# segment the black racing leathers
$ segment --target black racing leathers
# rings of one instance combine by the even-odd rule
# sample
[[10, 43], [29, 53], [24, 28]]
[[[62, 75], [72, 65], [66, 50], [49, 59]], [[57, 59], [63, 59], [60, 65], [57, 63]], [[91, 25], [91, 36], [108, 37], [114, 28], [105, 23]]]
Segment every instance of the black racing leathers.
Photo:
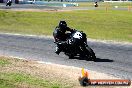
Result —
[[74, 30], [69, 28], [70, 27], [66, 27], [63, 31], [61, 31], [62, 29], [61, 28], [57, 26], [54, 31], [53, 34], [55, 42], [59, 42], [64, 41], [62, 42], [66, 41], [67, 37], [67, 34], [64, 33], [67, 31], [73, 32], [72, 31]]
[[56, 51], [55, 53], [59, 54], [63, 49], [63, 48], [67, 43], [66, 38], [67, 40], [67, 34], [64, 32], [68, 31], [73, 32], [73, 29], [71, 29], [68, 27], [67, 27], [64, 29], [62, 29], [58, 26], [57, 26], [54, 31], [53, 34], [54, 38], [54, 42], [57, 44]]

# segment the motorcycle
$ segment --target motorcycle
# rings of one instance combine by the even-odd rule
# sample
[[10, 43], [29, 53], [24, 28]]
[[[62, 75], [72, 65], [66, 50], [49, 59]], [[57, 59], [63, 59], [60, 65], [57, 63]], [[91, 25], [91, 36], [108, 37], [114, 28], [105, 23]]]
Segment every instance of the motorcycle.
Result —
[[96, 1], [94, 4], [95, 7], [98, 7], [98, 3]]
[[6, 6], [11, 6], [12, 4], [12, 0], [8, 0], [6, 4]]
[[67, 33], [68, 39], [67, 37], [68, 44], [66, 44], [63, 48], [62, 53], [63, 51], [65, 55], [69, 56], [69, 58], [73, 58], [77, 56], [85, 58], [87, 58], [94, 61], [96, 58], [94, 51], [88, 46], [87, 41], [86, 34], [84, 32], [75, 30], [75, 31], [71, 33]]

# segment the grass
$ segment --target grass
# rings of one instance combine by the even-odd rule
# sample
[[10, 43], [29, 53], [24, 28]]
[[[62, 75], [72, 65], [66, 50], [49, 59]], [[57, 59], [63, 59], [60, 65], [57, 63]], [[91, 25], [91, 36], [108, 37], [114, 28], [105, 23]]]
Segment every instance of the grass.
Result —
[[0, 66], [4, 66], [8, 64], [10, 64], [10, 62], [2, 58], [0, 58]]
[[18, 33], [27, 34], [46, 35], [52, 35], [53, 30], [60, 20], [66, 20], [69, 26], [72, 28], [78, 29], [83, 31], [87, 34], [89, 38], [106, 40], [125, 41], [132, 42], [132, 24], [131, 26], [132, 20], [132, 12], [125, 11], [121, 11], [107, 10], [109, 11], [101, 10], [89, 10], [87, 11], [78, 11], [60, 12], [24, 12], [6, 11], [0, 11], [0, 32], [5, 32]]
[[[12, 58], [0, 57], [0, 88], [69, 88], [70, 86], [70, 88], [72, 87], [68, 84], [63, 83], [61, 79], [61, 81], [59, 81], [52, 76], [53, 72], [52, 74], [49, 70], [48, 75], [47, 73], [43, 73], [43, 74], [39, 71], [41, 70], [45, 70], [47, 68], [38, 70], [40, 68], [35, 67], [34, 64], [36, 64], [34, 61], [34, 63], [30, 61], [17, 59], [18, 58]], [[35, 75], [36, 70], [37, 72]], [[42, 71], [44, 72], [46, 71]], [[9, 65], [6, 65], [7, 64]], [[22, 69], [23, 68], [25, 69]], [[59, 80], [59, 77], [58, 78]]]
[[[127, 2], [117, 3], [119, 2], [115, 3], [112, 3], [108, 2], [110, 3], [106, 2], [98, 2], [99, 8], [102, 7], [106, 8], [104, 7], [109, 6], [110, 8], [114, 8], [114, 6], [118, 6], [120, 9], [120, 7], [124, 8], [128, 8], [128, 6], [132, 6], [132, 2]], [[79, 5], [79, 7], [94, 7], [94, 2], [80, 2]]]
[[62, 86], [54, 82], [48, 81], [34, 77], [31, 76], [31, 75], [20, 73], [0, 73], [0, 88], [19, 88], [17, 87], [22, 88], [25, 86], [27, 86], [27, 88], [59, 88]]

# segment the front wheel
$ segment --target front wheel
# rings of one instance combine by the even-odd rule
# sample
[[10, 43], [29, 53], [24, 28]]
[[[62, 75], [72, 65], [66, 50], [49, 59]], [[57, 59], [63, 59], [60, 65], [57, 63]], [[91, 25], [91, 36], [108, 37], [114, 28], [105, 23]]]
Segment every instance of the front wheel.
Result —
[[94, 51], [88, 46], [86, 46], [86, 52], [85, 50], [86, 57], [87, 57], [92, 60], [95, 61], [96, 59], [96, 57]]

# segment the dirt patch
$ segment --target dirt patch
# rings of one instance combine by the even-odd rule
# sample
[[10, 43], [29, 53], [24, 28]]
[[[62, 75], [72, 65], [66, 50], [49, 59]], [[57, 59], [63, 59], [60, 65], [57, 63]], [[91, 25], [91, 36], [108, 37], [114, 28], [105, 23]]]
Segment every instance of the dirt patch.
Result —
[[127, 36], [131, 38], [132, 38], [132, 34], [130, 35]]
[[[14, 58], [6, 58], [8, 61], [12, 63], [13, 64], [7, 64], [6, 66], [2, 67], [0, 67], [0, 71], [3, 72], [19, 72], [29, 74], [36, 77], [49, 80], [53, 80], [54, 81], [63, 83], [63, 84], [68, 86], [68, 85], [72, 87], [73, 88], [82, 88], [79, 83], [78, 80], [78, 78], [81, 74], [81, 68], [74, 67], [70, 66], [61, 65], [57, 64], [46, 63], [35, 61], [26, 60], [22, 60]], [[90, 79], [118, 79], [120, 78], [113, 77], [113, 76], [102, 73], [96, 72], [97, 71], [92, 71], [88, 70]], [[132, 86], [128, 87], [116, 87], [110, 86], [110, 87], [106, 87], [108, 88], [132, 88]], [[97, 87], [94, 87], [94, 88], [106, 88], [104, 85], [104, 87], [95, 86]], [[87, 88], [93, 88], [93, 87], [93, 86], [89, 87]]]

